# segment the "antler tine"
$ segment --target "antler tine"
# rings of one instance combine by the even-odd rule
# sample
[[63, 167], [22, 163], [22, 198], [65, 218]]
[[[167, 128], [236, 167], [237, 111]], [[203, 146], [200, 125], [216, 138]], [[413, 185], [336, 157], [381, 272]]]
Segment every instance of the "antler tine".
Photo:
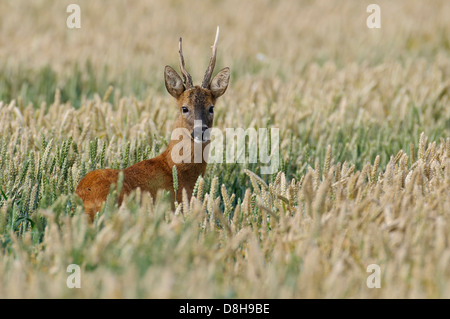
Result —
[[212, 55], [210, 61], [210, 63], [206, 71], [202, 85], [203, 88], [208, 88], [215, 65], [216, 60], [217, 44], [219, 36], [219, 26], [217, 26], [216, 36], [215, 39], [214, 43], [212, 47]]
[[191, 76], [187, 71], [185, 68], [185, 66], [184, 59], [182, 51], [182, 39], [180, 36], [179, 43], [179, 47], [180, 63], [180, 67], [184, 80], [184, 81], [186, 88], [194, 87], [193, 86], [192, 78]]

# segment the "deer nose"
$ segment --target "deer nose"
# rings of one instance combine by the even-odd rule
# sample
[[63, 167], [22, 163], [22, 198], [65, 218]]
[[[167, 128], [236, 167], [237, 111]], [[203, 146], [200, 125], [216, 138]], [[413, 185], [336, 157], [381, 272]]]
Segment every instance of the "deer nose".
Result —
[[194, 129], [192, 133], [192, 136], [195, 141], [201, 141], [203, 142], [209, 139], [208, 138], [207, 134], [205, 134], [205, 132], [208, 128], [208, 126], [204, 124], [202, 125], [200, 125], [194, 126]]

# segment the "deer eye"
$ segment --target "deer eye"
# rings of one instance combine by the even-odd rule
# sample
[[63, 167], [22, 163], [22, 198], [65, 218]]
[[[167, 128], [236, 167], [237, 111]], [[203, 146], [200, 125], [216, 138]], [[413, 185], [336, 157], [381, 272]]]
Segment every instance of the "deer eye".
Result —
[[214, 112], [214, 106], [210, 106], [209, 111], [209, 113], [213, 114]]
[[189, 112], [189, 109], [188, 108], [183, 106], [182, 109], [182, 113], [185, 114]]

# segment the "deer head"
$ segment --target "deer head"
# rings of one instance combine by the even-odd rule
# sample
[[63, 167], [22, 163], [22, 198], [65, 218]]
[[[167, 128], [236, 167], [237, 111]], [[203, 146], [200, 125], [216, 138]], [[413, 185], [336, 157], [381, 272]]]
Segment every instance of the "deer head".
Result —
[[210, 139], [204, 134], [207, 129], [212, 127], [214, 115], [214, 108], [217, 98], [224, 94], [228, 86], [230, 74], [230, 70], [228, 67], [224, 68], [211, 80], [212, 74], [215, 66], [218, 36], [219, 38], [219, 27], [217, 27], [216, 37], [212, 49], [212, 55], [201, 86], [194, 86], [190, 75], [185, 68], [184, 59], [182, 51], [182, 38], [179, 39], [179, 62], [183, 80], [171, 66], [165, 66], [165, 85], [169, 93], [176, 99], [180, 114], [175, 124], [175, 128], [185, 128], [194, 142], [201, 143], [207, 143]]

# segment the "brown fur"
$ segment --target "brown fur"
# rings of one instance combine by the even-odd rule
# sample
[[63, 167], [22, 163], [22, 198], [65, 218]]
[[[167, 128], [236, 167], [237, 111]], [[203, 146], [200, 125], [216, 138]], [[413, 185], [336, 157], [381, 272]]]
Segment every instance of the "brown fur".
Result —
[[[177, 140], [171, 140], [166, 150], [157, 157], [137, 163], [123, 170], [123, 184], [119, 200], [119, 206], [125, 195], [138, 188], [149, 193], [154, 197], [159, 189], [169, 190], [174, 198], [172, 170], [174, 164], [177, 168], [178, 184], [177, 201], [181, 202], [182, 190], [185, 189], [190, 199], [196, 181], [199, 175], [203, 175], [207, 164], [203, 159], [201, 163], [194, 163], [194, 141], [191, 136], [194, 129], [194, 120], [200, 120], [211, 129], [214, 115], [209, 112], [211, 106], [215, 104], [217, 98], [224, 93], [228, 85], [229, 75], [229, 68], [222, 69], [212, 81], [208, 89], [196, 86], [187, 89], [178, 75], [172, 68], [167, 66], [165, 72], [166, 87], [170, 94], [176, 98], [180, 113], [173, 128], [184, 128], [191, 134], [183, 141], [191, 144], [191, 163], [183, 163], [175, 164], [172, 159], [171, 153], [174, 146], [181, 142]], [[111, 185], [117, 183], [120, 170], [108, 169], [102, 169], [89, 172], [78, 184], [76, 193], [83, 201], [85, 212], [93, 220], [96, 213], [99, 212], [109, 193]], [[188, 114], [183, 113], [183, 107], [190, 109]], [[201, 144], [203, 152], [208, 142]]]

